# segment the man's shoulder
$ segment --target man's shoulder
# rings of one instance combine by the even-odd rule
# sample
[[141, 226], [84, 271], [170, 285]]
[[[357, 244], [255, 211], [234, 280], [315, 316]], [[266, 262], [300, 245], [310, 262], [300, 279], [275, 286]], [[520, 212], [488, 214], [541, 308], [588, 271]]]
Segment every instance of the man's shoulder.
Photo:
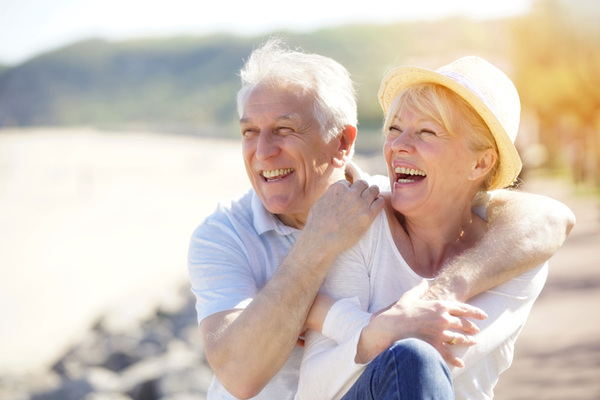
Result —
[[253, 229], [253, 214], [252, 205], [253, 191], [251, 188], [249, 191], [235, 198], [228, 200], [219, 202], [213, 213], [206, 217], [194, 232], [194, 236], [214, 234], [217, 231], [236, 231], [240, 229], [244, 229], [249, 230]]

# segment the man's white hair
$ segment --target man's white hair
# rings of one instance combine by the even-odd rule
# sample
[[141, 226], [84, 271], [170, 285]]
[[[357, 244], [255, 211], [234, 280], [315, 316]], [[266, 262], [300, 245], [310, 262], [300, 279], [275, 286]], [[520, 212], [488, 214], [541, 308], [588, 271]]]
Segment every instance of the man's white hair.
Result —
[[356, 93], [353, 83], [348, 72], [342, 65], [330, 58], [315, 54], [310, 54], [291, 50], [278, 38], [271, 38], [264, 45], [253, 51], [240, 73], [242, 82], [242, 86], [237, 95], [237, 108], [240, 118], [243, 114], [243, 109], [251, 91], [256, 87], [264, 84], [273, 86], [286, 85], [301, 92], [306, 91], [310, 92], [314, 98], [313, 113], [320, 125], [321, 134], [327, 143], [334, 138], [348, 125], [357, 127], [357, 116]]

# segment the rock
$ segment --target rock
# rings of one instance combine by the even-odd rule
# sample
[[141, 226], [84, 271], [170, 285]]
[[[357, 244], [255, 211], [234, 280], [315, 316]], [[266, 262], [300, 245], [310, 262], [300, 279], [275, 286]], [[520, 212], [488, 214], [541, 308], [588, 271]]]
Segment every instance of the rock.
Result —
[[116, 373], [110, 370], [104, 368], [98, 367], [88, 368], [85, 372], [85, 378], [90, 384], [95, 392], [117, 392], [122, 391], [122, 387], [123, 385], [120, 376]]
[[141, 360], [141, 358], [135, 355], [129, 354], [119, 351], [110, 354], [107, 360], [101, 365], [110, 370], [115, 372], [119, 372]]
[[206, 396], [207, 390], [210, 385], [212, 378], [212, 371], [205, 365], [201, 364], [196, 366], [174, 371], [170, 371], [160, 378], [158, 382], [158, 391], [162, 398], [176, 396], [174, 395], [192, 394], [196, 396], [201, 395]]
[[85, 396], [82, 400], [133, 400], [131, 397], [125, 394], [117, 392], [100, 393], [94, 392], [95, 393], [90, 393]]
[[117, 324], [108, 316], [100, 320], [79, 343], [67, 351], [54, 365], [51, 370], [38, 375], [17, 377], [0, 374], [0, 399], [5, 400], [156, 400], [161, 399], [172, 400], [205, 399], [213, 375], [207, 362], [198, 330], [193, 296], [187, 286], [144, 320], [131, 320]]
[[31, 400], [79, 400], [85, 397], [89, 393], [94, 392], [93, 387], [87, 379], [83, 378], [84, 379], [70, 380], [65, 380], [59, 389], [46, 392], [34, 394], [31, 398]]
[[137, 385], [129, 391], [130, 396], [135, 400], [157, 400], [160, 398], [157, 391], [156, 384], [157, 380], [149, 380], [141, 383]]

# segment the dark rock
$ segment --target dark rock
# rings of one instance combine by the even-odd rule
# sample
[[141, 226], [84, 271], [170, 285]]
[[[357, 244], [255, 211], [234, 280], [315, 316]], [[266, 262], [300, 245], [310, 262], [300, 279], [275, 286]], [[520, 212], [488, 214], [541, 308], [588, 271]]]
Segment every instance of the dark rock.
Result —
[[127, 320], [125, 324], [111, 324], [108, 316], [98, 322], [88, 333], [81, 342], [69, 349], [55, 364], [51, 370], [35, 378], [22, 376], [18, 378], [0, 375], [0, 399], [12, 400], [192, 400], [204, 399], [213, 375], [206, 360], [197, 324], [194, 300], [187, 286], [157, 309], [156, 313], [145, 320]]
[[156, 386], [158, 382], [155, 380], [151, 380], [140, 383], [133, 388], [128, 394], [135, 400], [157, 400], [160, 398], [158, 394]]
[[89, 393], [93, 392], [93, 387], [87, 379], [79, 379], [73, 381], [69, 380], [65, 380], [60, 388], [51, 391], [32, 395], [31, 400], [80, 400], [86, 396]]
[[119, 372], [139, 361], [142, 358], [135, 356], [118, 351], [110, 354], [108, 358], [102, 365], [104, 367], [112, 371]]

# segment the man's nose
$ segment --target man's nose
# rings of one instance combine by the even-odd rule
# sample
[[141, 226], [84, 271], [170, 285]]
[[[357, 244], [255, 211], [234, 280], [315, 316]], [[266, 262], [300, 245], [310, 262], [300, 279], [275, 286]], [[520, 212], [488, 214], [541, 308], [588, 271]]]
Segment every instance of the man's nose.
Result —
[[262, 130], [259, 135], [256, 151], [256, 158], [261, 161], [265, 160], [271, 157], [278, 155], [280, 151], [275, 139], [271, 133], [266, 130]]

